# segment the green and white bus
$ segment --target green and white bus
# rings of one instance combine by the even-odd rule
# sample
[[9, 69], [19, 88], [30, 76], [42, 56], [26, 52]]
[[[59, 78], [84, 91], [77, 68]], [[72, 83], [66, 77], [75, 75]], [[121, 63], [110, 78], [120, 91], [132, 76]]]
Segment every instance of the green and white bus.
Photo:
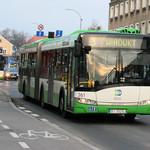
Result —
[[[66, 36], [55, 39], [48, 39], [33, 43], [22, 47], [20, 54], [19, 80], [18, 85], [19, 92], [23, 93], [24, 97], [30, 97], [39, 101], [40, 101], [42, 108], [45, 104], [49, 104], [58, 108], [64, 118], [67, 114], [67, 112], [74, 114], [123, 114], [128, 119], [134, 120], [136, 114], [150, 114], [150, 35], [134, 34], [139, 32], [138, 30], [130, 29], [123, 29], [116, 32], [90, 31], [80, 30]], [[124, 32], [126, 33], [119, 33]]]

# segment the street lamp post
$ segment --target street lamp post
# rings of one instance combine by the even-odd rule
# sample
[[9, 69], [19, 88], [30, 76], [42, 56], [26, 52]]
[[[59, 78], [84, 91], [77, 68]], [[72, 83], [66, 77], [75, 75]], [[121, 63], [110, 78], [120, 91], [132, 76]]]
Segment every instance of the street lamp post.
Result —
[[75, 12], [79, 15], [80, 19], [80, 31], [82, 27], [82, 22], [83, 18], [82, 20], [80, 13], [77, 11], [73, 9], [68, 8], [65, 10], [70, 10]]

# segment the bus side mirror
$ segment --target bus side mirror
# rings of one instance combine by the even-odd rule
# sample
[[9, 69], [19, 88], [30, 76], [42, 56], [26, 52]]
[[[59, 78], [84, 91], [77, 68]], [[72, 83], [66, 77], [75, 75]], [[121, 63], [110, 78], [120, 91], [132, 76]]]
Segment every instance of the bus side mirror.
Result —
[[91, 51], [91, 46], [84, 46], [85, 53], [88, 54], [89, 54], [89, 51]]
[[79, 57], [80, 55], [81, 50], [82, 46], [81, 43], [80, 43], [76, 41], [75, 47], [75, 51], [74, 55], [75, 57]]

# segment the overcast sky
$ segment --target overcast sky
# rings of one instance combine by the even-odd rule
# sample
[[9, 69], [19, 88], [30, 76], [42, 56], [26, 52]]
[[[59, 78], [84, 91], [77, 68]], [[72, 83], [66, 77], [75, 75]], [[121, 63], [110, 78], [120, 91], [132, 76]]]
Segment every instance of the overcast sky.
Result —
[[2, 30], [6, 28], [14, 29], [18, 31], [23, 31], [31, 36], [36, 34], [38, 24], [43, 24], [44, 26], [44, 31], [46, 36], [49, 30], [54, 32], [57, 30], [63, 30], [63, 34], [65, 35], [73, 32], [79, 29], [80, 29], [80, 19], [79, 15], [75, 12], [74, 11], [66, 10], [66, 8], [74, 9], [75, 10], [80, 13], [82, 20], [83, 18], [82, 25], [82, 29], [86, 29], [92, 24], [92, 20], [93, 20], [97, 21], [102, 28], [102, 30], [108, 30], [108, 24], [109, 4], [110, 0], [0, 0], [1, 7], [0, 10], [1, 14], [0, 21], [0, 30]]

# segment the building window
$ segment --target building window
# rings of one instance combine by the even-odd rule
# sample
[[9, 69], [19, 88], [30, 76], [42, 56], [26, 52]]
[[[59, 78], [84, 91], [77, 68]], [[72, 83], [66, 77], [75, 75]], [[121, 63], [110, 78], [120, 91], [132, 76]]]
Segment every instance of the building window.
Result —
[[110, 19], [112, 19], [114, 15], [114, 7], [113, 5], [110, 9]]
[[142, 0], [142, 9], [145, 9], [146, 7], [147, 0]]
[[128, 0], [125, 2], [125, 15], [129, 14], [128, 13], [129, 8], [129, 4]]
[[3, 49], [4, 48], [0, 47], [0, 53], [3, 53]]
[[140, 9], [140, 0], [136, 0], [136, 10], [139, 11]]
[[133, 24], [132, 25], [131, 23], [130, 28], [133, 28]]
[[148, 20], [148, 29], [147, 33], [150, 34], [150, 20]]
[[140, 27], [139, 28], [139, 23], [136, 23], [135, 25], [135, 29], [139, 29]]
[[115, 7], [115, 18], [119, 17], [118, 16], [118, 8], [119, 8], [117, 4]]
[[141, 33], [144, 34], [145, 34], [145, 27], [146, 25], [144, 20], [141, 24]]
[[120, 16], [123, 16], [124, 8], [124, 3], [121, 3], [120, 6]]
[[134, 11], [134, 0], [131, 0], [131, 4], [130, 11], [132, 14]]
[[3, 49], [3, 54], [6, 54], [6, 49]]

